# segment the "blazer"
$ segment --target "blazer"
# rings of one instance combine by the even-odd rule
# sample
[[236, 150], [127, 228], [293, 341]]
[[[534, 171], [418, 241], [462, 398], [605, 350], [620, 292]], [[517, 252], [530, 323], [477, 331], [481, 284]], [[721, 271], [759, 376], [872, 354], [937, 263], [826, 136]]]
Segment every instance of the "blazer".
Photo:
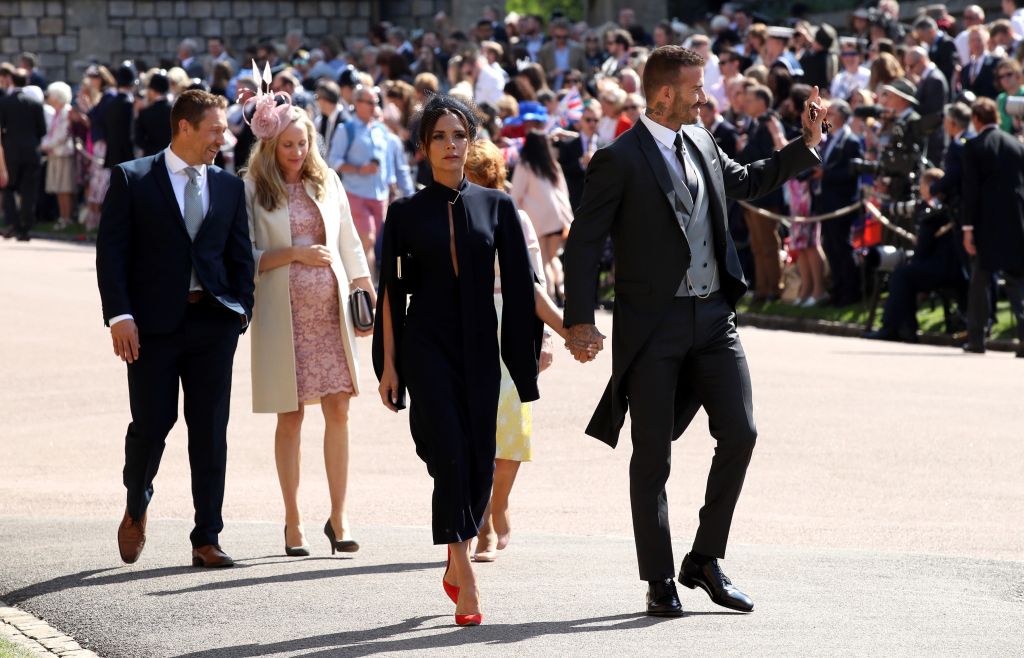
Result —
[[135, 123], [135, 143], [146, 156], [153, 155], [165, 149], [171, 141], [171, 106], [167, 99], [163, 98], [140, 110]]
[[947, 81], [953, 80], [955, 66], [958, 62], [959, 56], [954, 40], [943, 32], [939, 32], [939, 37], [929, 47], [929, 59], [934, 62]]
[[44, 112], [42, 104], [28, 96], [23, 91], [19, 90], [12, 94], [8, 94], [0, 98], [0, 127], [5, 158], [7, 164], [22, 163], [38, 163], [40, 159], [39, 146], [47, 131]]
[[1018, 275], [1024, 274], [1024, 146], [1012, 136], [994, 127], [987, 127], [977, 137], [968, 140], [964, 146], [962, 212], [964, 225], [973, 226], [975, 244], [982, 269], [990, 271], [1005, 271]]
[[737, 145], [739, 132], [733, 124], [723, 118], [714, 128], [711, 132], [721, 150], [730, 158], [735, 158], [737, 153]]
[[[583, 155], [583, 143], [580, 136], [572, 139], [556, 142], [559, 163], [562, 169], [568, 190], [571, 207], [574, 209], [578, 207], [582, 197], [585, 171], [580, 162]], [[595, 132], [591, 139], [596, 141], [596, 147], [600, 148], [607, 144]]]
[[[263, 252], [292, 246], [289, 208], [287, 203], [269, 212], [256, 201], [256, 186], [254, 180], [247, 177], [245, 181], [245, 193], [252, 253], [256, 268], [255, 311], [253, 316], [251, 348], [253, 411], [257, 413], [280, 413], [299, 410], [290, 289], [290, 266], [283, 266], [259, 274], [258, 265]], [[331, 173], [327, 178], [324, 199], [317, 200], [312, 186], [307, 182], [304, 188], [320, 211], [326, 233], [326, 245], [333, 257], [331, 267], [338, 284], [341, 335], [355, 395], [359, 393], [359, 368], [354, 329], [348, 302], [351, 283], [354, 279], [371, 276], [361, 242], [353, 222], [347, 196], [337, 175]]]
[[[616, 278], [615, 286], [614, 331], [612, 339], [613, 374], [586, 433], [614, 447], [628, 407], [621, 381], [671, 303], [690, 264], [691, 252], [675, 211], [675, 192], [669, 170], [653, 136], [641, 121], [610, 145], [596, 152], [587, 170], [583, 199], [569, 234], [564, 254], [566, 296], [564, 314], [566, 326], [594, 323], [593, 291], [606, 238], [610, 235], [614, 246]], [[727, 157], [716, 144], [712, 135], [702, 126], [683, 126], [687, 149], [698, 163], [710, 193], [708, 219], [712, 225], [722, 293], [733, 307], [748, 287], [727, 224], [726, 198], [748, 199], [761, 197], [800, 172], [820, 164], [817, 154], [798, 139], [765, 159], [744, 166]], [[701, 404], [686, 381], [678, 382], [674, 436], [679, 437]]]
[[[549, 81], [553, 79], [557, 67], [556, 65], [555, 50], [556, 46], [554, 41], [550, 41], [541, 48], [537, 56], [537, 60], [547, 74]], [[587, 67], [586, 57], [583, 48], [576, 44], [569, 43], [567, 46], [569, 50], [568, 64], [568, 68], [584, 72]]]
[[828, 154], [828, 159], [822, 161], [822, 177], [818, 186], [811, 186], [818, 189], [811, 199], [815, 213], [827, 213], [850, 205], [857, 201], [859, 176], [850, 171], [850, 160], [864, 157], [864, 146], [860, 137], [849, 131], [844, 137], [842, 142], [836, 144]]
[[[774, 114], [770, 112], [755, 119], [749, 126], [747, 143], [737, 156], [737, 161], [744, 164], [749, 164], [770, 157], [775, 151], [775, 143], [768, 126], [768, 121], [774, 120]], [[752, 200], [752, 205], [762, 208], [777, 210], [785, 205], [784, 195], [781, 189], [773, 187], [769, 193], [763, 196]]]
[[96, 252], [96, 267], [104, 322], [115, 316], [132, 314], [141, 334], [166, 334], [176, 330], [184, 319], [193, 266], [204, 290], [227, 308], [246, 317], [240, 328], [243, 332], [253, 314], [254, 264], [249, 236], [243, 183], [240, 179], [213, 165], [207, 167], [210, 204], [206, 217], [194, 241], [190, 239], [169, 178], [163, 152], [156, 155], [122, 163], [111, 170], [110, 186], [103, 205]]
[[101, 116], [106, 143], [106, 153], [104, 159], [104, 168], [111, 168], [117, 165], [135, 158], [132, 137], [132, 124], [134, 112], [134, 106], [131, 96], [122, 92], [113, 97], [105, 111]]
[[50, 129], [40, 144], [40, 149], [51, 158], [71, 157], [75, 155], [75, 146], [73, 137], [71, 133], [70, 114], [70, 105], [65, 105], [53, 117]]
[[518, 208], [526, 212], [539, 236], [543, 237], [556, 233], [561, 234], [573, 221], [573, 213], [567, 187], [564, 177], [560, 172], [555, 183], [537, 174], [521, 160], [513, 174], [509, 193]]
[[997, 84], [996, 75], [996, 68], [1001, 60], [990, 55], [985, 55], [982, 59], [981, 67], [974, 81], [970, 81], [971, 65], [970, 61], [964, 64], [959, 76], [960, 85], [962, 90], [969, 90], [979, 97], [983, 96], [995, 99], [1002, 90]]

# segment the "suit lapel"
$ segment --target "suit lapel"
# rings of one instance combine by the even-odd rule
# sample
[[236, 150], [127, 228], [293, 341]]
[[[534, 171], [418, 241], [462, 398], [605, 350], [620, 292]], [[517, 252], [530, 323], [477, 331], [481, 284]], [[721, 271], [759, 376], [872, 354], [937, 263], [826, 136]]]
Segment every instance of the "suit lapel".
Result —
[[177, 223], [184, 232], [188, 234], [181, 211], [174, 193], [169, 176], [165, 159], [164, 153], [162, 152], [155, 156], [152, 165], [151, 174], [153, 175], [158, 187], [164, 195], [167, 205], [172, 209], [171, 213], [177, 219]]
[[[661, 189], [672, 212], [675, 216], [675, 204], [676, 194], [669, 170], [653, 136], [640, 120], [632, 129], [640, 145], [641, 150], [653, 173], [658, 184]], [[689, 200], [684, 197], [683, 202], [685, 205]], [[692, 202], [687, 210], [692, 212]]]

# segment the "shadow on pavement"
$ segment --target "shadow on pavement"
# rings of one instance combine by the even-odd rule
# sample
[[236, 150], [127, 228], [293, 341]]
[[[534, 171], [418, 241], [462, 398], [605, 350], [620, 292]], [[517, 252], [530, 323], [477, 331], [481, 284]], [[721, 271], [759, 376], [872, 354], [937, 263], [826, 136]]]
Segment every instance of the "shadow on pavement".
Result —
[[[311, 650], [301, 655], [307, 658], [336, 656], [340, 654], [355, 656], [368, 656], [373, 654], [461, 647], [474, 644], [489, 645], [510, 644], [545, 636], [647, 628], [656, 624], [677, 622], [688, 617], [723, 615], [741, 615], [741, 613], [715, 611], [686, 613], [683, 617], [674, 619], [650, 617], [643, 613], [630, 613], [581, 619], [521, 624], [485, 624], [477, 627], [461, 628], [450, 626], [453, 618], [449, 615], [438, 615], [415, 617], [396, 624], [378, 628], [343, 632], [287, 641], [224, 647], [183, 654], [175, 658], [247, 658]], [[423, 625], [430, 620], [446, 620], [442, 625]], [[417, 633], [403, 638], [395, 637], [409, 633]]]
[[[197, 575], [205, 570], [190, 566], [174, 566], [139, 570], [126, 567], [87, 570], [28, 585], [4, 594], [3, 599], [12, 604], [21, 603], [33, 598], [77, 588], [126, 584], [173, 576]], [[237, 560], [234, 568], [214, 571], [230, 578], [219, 582], [206, 582], [186, 589], [149, 592], [150, 596], [162, 596], [201, 591], [206, 591], [275, 583], [296, 582], [334, 577], [373, 574], [386, 574], [427, 569], [437, 567], [437, 562], [385, 564], [322, 570], [296, 572], [259, 578], [230, 579], [231, 575], [241, 569], [247, 569], [278, 564], [286, 560], [277, 560], [270, 562], [254, 562], [257, 558]], [[307, 561], [331, 559], [335, 558], [311, 558]], [[338, 558], [346, 561], [351, 558]]]

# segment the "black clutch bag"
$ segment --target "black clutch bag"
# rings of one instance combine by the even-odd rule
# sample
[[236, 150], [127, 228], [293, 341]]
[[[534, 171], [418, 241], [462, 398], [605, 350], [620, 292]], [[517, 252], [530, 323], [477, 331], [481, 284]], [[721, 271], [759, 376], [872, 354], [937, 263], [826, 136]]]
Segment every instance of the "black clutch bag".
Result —
[[366, 331], [372, 328], [374, 324], [374, 310], [371, 304], [371, 300], [370, 295], [367, 291], [357, 287], [350, 295], [349, 302], [351, 315], [355, 329], [359, 331]]

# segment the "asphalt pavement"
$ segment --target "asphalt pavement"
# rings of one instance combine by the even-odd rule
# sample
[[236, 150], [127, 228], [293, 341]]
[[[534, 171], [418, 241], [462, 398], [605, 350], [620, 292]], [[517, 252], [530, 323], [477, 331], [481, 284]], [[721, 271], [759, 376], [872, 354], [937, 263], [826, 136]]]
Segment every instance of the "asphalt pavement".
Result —
[[[644, 587], [637, 577], [628, 506], [629, 427], [615, 451], [582, 433], [610, 372], [610, 353], [583, 367], [561, 352], [541, 381], [542, 398], [535, 406], [535, 462], [524, 465], [513, 495], [513, 542], [495, 564], [479, 565], [485, 623], [479, 628], [454, 628], [451, 604], [440, 590], [444, 550], [429, 544], [430, 481], [413, 451], [405, 414], [392, 415], [380, 405], [369, 364], [369, 342], [361, 339], [363, 395], [352, 403], [351, 518], [363, 550], [351, 557], [332, 556], [319, 530], [328, 511], [319, 437], [324, 424], [312, 406], [304, 433], [302, 500], [312, 557], [289, 560], [282, 555], [282, 511], [273, 460], [273, 417], [250, 413], [249, 339], [241, 340], [235, 368], [223, 547], [240, 562], [234, 570], [206, 571], [189, 568], [188, 532], [191, 509], [183, 422], [171, 432], [150, 511], [149, 540], [139, 564], [120, 565], [114, 534], [124, 506], [120, 475], [128, 410], [124, 366], [114, 358], [100, 314], [91, 247], [35, 241], [26, 244], [0, 243], [0, 314], [6, 335], [0, 346], [0, 598], [43, 618], [102, 656], [333, 656], [418, 653], [430, 655], [1024, 655], [1024, 430], [1024, 362], [1007, 354], [964, 356], [954, 350], [740, 328], [751, 365], [759, 440], [733, 526], [726, 571], [757, 603], [750, 616], [715, 607], [703, 593], [680, 588], [686, 617], [661, 621], [642, 616]], [[669, 492], [678, 560], [692, 536], [713, 445], [703, 415], [675, 446]], [[610, 332], [610, 315], [601, 315], [600, 326]]]

